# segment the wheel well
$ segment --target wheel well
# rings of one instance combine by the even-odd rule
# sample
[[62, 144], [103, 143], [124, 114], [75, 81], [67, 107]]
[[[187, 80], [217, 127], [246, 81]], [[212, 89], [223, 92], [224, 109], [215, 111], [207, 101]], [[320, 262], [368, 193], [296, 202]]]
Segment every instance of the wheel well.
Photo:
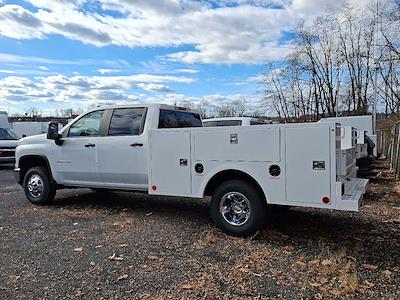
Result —
[[34, 155], [27, 155], [29, 156], [24, 156], [20, 158], [18, 166], [19, 166], [20, 170], [20, 179], [22, 183], [26, 173], [30, 168], [35, 167], [41, 166], [47, 168], [48, 171], [51, 177], [52, 178], [49, 164], [46, 158], [42, 156]]
[[253, 185], [259, 192], [262, 197], [266, 200], [266, 197], [262, 189], [258, 183], [253, 177], [242, 171], [231, 169], [233, 170], [225, 170], [218, 173], [213, 176], [208, 182], [204, 192], [204, 195], [209, 196], [211, 196], [215, 189], [222, 183], [226, 181], [236, 179], [245, 181]]

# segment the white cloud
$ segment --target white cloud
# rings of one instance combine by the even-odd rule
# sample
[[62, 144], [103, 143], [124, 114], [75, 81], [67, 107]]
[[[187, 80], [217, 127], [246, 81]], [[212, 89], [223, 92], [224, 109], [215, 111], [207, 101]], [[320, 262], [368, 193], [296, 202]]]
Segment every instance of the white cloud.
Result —
[[4, 70], [0, 70], [0, 73], [9, 74], [14, 74], [15, 72], [11, 70], [6, 70], [2, 69]]
[[50, 104], [65, 108], [86, 108], [93, 105], [104, 105], [155, 102], [168, 104], [181, 103], [190, 103], [194, 106], [206, 101], [211, 108], [241, 101], [245, 101], [249, 110], [254, 111], [262, 108], [262, 96], [256, 95], [228, 94], [229, 95], [215, 94], [195, 97], [174, 92], [166, 83], [172, 83], [176, 84], [190, 82], [181, 77], [141, 74], [128, 76], [73, 76], [53, 75], [45, 77], [37, 77], [32, 79], [16, 76], [10, 76], [0, 79], [0, 105], [9, 106], [14, 110], [20, 109], [21, 105], [44, 105], [48, 109]]
[[191, 74], [195, 74], [199, 73], [199, 70], [193, 69], [179, 69], [175, 71], [177, 72], [175, 73], [182, 73]]
[[165, 85], [159, 84], [154, 84], [152, 83], [148, 84], [144, 84], [142, 83], [137, 85], [147, 91], [164, 92], [173, 92], [173, 90], [169, 87]]
[[82, 62], [66, 60], [57, 60], [40, 57], [32, 56], [23, 56], [5, 53], [0, 53], [0, 61], [3, 63], [36, 63], [49, 64], [70, 65], [78, 65], [84, 63]]
[[45, 66], [40, 66], [38, 67], [40, 70], [47, 71], [48, 71], [48, 68]]
[[44, 34], [42, 27], [42, 23], [40, 19], [36, 17], [33, 13], [17, 5], [6, 5], [0, 8], [0, 35], [2, 35], [11, 38], [19, 39], [23, 39], [42, 38]]
[[54, 75], [43, 77], [38, 77], [31, 79], [25, 77], [15, 76], [10, 76], [0, 79], [0, 103], [4, 101], [13, 102], [57, 102], [82, 103], [102, 101], [136, 101], [140, 98], [135, 94], [145, 91], [169, 93], [174, 91], [164, 83], [176, 83], [185, 84], [193, 82], [193, 78], [179, 76], [140, 74], [135, 75], [119, 76], [82, 76], [78, 75], [74, 76]]
[[103, 74], [116, 73], [120, 72], [120, 70], [114, 69], [98, 69], [97, 72], [100, 72], [98, 73], [105, 75]]
[[[166, 59], [188, 63], [202, 63], [233, 64], [240, 63], [257, 64], [282, 59], [291, 49], [290, 45], [281, 43], [283, 33], [292, 30], [294, 25], [302, 18], [310, 20], [322, 13], [328, 8], [332, 9], [341, 6], [348, 1], [355, 2], [355, 0], [322, 1], [314, 0], [279, 0], [275, 1], [259, 0], [254, 1], [244, 0], [195, 1], [183, 0], [101, 0], [94, 2], [82, 0], [69, 1], [61, 0], [29, 0], [38, 10], [34, 12], [17, 5], [5, 5], [0, 8], [0, 35], [18, 39], [44, 38], [52, 34], [59, 34], [65, 37], [101, 47], [109, 44], [133, 47], [164, 47], [192, 45], [194, 50], [173, 52], [166, 56]], [[123, 12], [122, 17], [86, 9], [96, 2], [101, 7]]]

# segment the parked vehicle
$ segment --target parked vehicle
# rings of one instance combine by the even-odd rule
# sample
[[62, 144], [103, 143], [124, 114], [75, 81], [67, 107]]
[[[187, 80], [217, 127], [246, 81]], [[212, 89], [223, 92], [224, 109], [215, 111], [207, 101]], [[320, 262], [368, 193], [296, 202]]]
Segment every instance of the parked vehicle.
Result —
[[[354, 170], [358, 176], [364, 176], [369, 174], [373, 167], [377, 153], [377, 148], [374, 142], [378, 141], [373, 131], [372, 116], [370, 115], [366, 115], [364, 116], [331, 117], [321, 119], [320, 122], [335, 122], [340, 123], [343, 127], [341, 139], [342, 139], [342, 152], [349, 152], [346, 156], [349, 160], [351, 154], [351, 161], [355, 161], [356, 168]], [[353, 146], [349, 146], [352, 142], [354, 146], [354, 151]]]
[[341, 157], [337, 151], [340, 147], [340, 127], [336, 124], [311, 123], [226, 127], [203, 127], [199, 112], [158, 104], [150, 104], [105, 108], [97, 108], [79, 116], [58, 132], [57, 123], [50, 123], [47, 135], [22, 138], [16, 152], [15, 178], [22, 186], [29, 201], [35, 204], [48, 204], [53, 200], [57, 189], [81, 187], [97, 189], [129, 190], [146, 192], [152, 195], [164, 195], [191, 198], [201, 198], [211, 196], [211, 215], [215, 223], [225, 232], [232, 235], [243, 236], [254, 234], [267, 220], [266, 210], [268, 205], [298, 206], [353, 211], [358, 211], [368, 181], [364, 179], [337, 177], [337, 164]]
[[7, 113], [2, 111], [0, 114], [0, 163], [11, 163], [15, 161], [15, 149], [18, 143], [18, 137], [16, 133], [11, 129], [9, 124], [8, 119]]
[[241, 126], [260, 125], [271, 124], [271, 122], [269, 121], [264, 120], [260, 118], [250, 117], [225, 117], [221, 118], [217, 118], [203, 119], [203, 126], [206, 127], [228, 126]]

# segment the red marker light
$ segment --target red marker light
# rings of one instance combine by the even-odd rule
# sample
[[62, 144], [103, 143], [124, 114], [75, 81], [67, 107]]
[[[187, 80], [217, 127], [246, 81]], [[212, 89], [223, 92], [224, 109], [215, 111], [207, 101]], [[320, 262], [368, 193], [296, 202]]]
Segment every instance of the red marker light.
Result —
[[329, 197], [324, 197], [323, 196], [322, 201], [324, 204], [328, 204], [330, 201]]
[[156, 185], [152, 185], [152, 190], [155, 191], [157, 190], [157, 186]]

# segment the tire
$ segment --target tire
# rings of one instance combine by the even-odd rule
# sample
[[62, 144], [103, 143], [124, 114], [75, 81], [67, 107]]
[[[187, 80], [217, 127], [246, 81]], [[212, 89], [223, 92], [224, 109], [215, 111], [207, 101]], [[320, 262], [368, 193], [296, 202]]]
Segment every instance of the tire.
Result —
[[43, 167], [34, 167], [29, 169], [26, 173], [24, 177], [23, 184], [23, 188], [26, 196], [30, 202], [36, 205], [46, 205], [50, 204], [53, 200], [55, 196], [56, 192], [56, 185], [52, 180], [48, 172], [47, 168]]
[[265, 223], [266, 217], [266, 203], [259, 191], [254, 185], [242, 180], [230, 180], [221, 184], [213, 193], [211, 201], [211, 215], [214, 222], [220, 227], [222, 231], [230, 235], [243, 237], [252, 235], [262, 228]]

